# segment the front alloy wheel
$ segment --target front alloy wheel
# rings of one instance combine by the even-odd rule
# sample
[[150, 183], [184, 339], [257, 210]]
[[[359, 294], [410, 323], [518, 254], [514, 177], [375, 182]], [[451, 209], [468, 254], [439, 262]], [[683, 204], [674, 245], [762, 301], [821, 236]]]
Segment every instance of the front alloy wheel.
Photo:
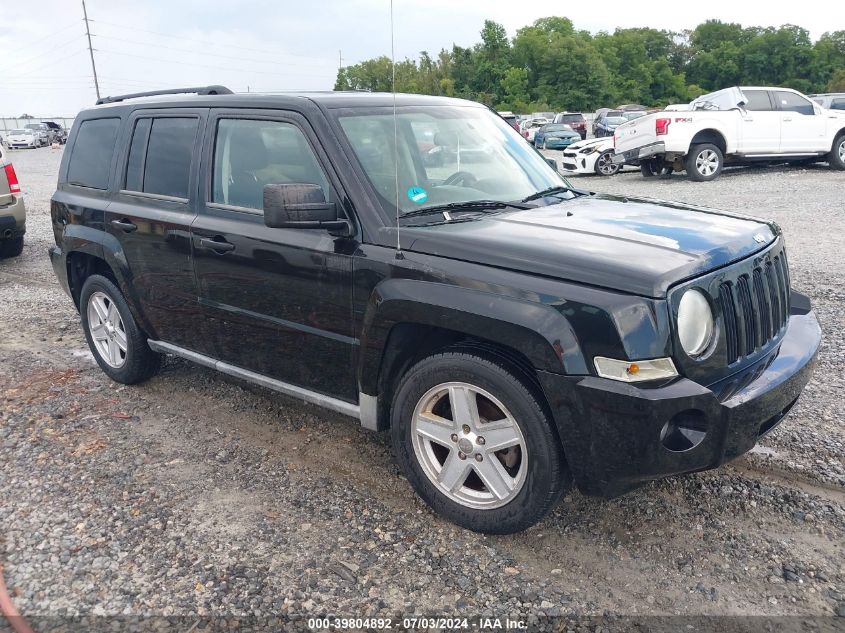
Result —
[[524, 438], [517, 422], [501, 402], [481, 388], [462, 382], [437, 384], [419, 400], [413, 414], [412, 431], [415, 456], [429, 480], [449, 499], [471, 508], [496, 508], [507, 504], [520, 490], [525, 481], [528, 459]]
[[614, 175], [619, 171], [620, 165], [612, 163], [612, 159], [614, 152], [610, 150], [607, 150], [600, 155], [596, 160], [595, 169], [596, 173], [603, 176], [610, 176]]
[[559, 439], [535, 387], [501, 360], [484, 352], [451, 348], [419, 361], [405, 373], [395, 393], [390, 415], [392, 439], [398, 462], [409, 482], [424, 501], [449, 520], [474, 531], [505, 534], [523, 530], [543, 518], [555, 505], [570, 483]]

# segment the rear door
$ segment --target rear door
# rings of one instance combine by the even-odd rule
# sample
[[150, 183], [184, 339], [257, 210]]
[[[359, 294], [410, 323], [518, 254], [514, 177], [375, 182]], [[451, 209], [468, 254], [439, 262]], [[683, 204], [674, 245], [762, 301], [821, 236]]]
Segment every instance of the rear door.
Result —
[[326, 230], [268, 228], [263, 221], [263, 187], [267, 184], [304, 183], [320, 185], [327, 199], [341, 204], [344, 199], [340, 183], [307, 120], [293, 111], [212, 110], [206, 137], [201, 187], [202, 205], [192, 229], [194, 260], [200, 295], [217, 348], [216, 357], [231, 365], [352, 402], [358, 399], [353, 357], [358, 345], [352, 327], [352, 254], [358, 246], [354, 240], [331, 236]]
[[781, 153], [801, 153], [829, 151], [830, 144], [826, 137], [826, 117], [821, 114], [821, 108], [817, 111], [816, 106], [813, 102], [794, 92], [777, 90], [773, 92], [776, 104], [780, 112], [782, 125], [781, 130]]
[[747, 100], [745, 107], [745, 112], [741, 112], [740, 134], [737, 145], [738, 153], [749, 155], [774, 154], [781, 152], [781, 113], [776, 109], [769, 91], [760, 89], [741, 89]]
[[191, 257], [190, 226], [196, 214], [197, 171], [207, 109], [174, 109], [136, 110], [129, 118], [122, 137], [123, 154], [119, 163], [117, 191], [106, 212], [105, 227], [121, 244], [130, 270], [136, 299], [153, 331], [149, 333], [152, 337], [201, 353], [212, 352], [203, 324], [204, 315], [198, 301]]

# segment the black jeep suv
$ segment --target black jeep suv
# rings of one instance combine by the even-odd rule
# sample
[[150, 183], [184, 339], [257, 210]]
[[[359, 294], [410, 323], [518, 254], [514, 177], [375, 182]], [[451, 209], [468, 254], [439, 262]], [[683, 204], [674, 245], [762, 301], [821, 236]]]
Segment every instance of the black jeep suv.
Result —
[[[329, 93], [292, 96], [235, 95], [218, 86], [187, 95], [117, 97], [80, 113], [68, 141], [51, 207], [56, 246], [49, 249], [56, 275], [78, 308], [87, 341], [103, 372], [119, 383], [138, 383], [156, 374], [164, 354], [171, 354], [355, 418], [371, 430], [391, 430], [396, 456], [410, 484], [437, 512], [470, 529], [504, 534], [529, 527], [553, 508], [572, 481], [585, 494], [613, 496], [665, 475], [710, 469], [749, 450], [789, 412], [811, 375], [821, 334], [807, 298], [792, 289], [783, 238], [775, 223], [700, 208], [575, 190], [503, 120], [481, 105], [455, 99], [399, 95]], [[436, 167], [423, 158], [435, 147], [444, 148]]]

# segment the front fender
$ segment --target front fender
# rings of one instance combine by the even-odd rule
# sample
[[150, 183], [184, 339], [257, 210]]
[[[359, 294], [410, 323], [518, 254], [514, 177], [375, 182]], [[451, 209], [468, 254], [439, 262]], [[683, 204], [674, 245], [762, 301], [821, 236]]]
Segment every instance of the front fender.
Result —
[[526, 356], [535, 369], [556, 373], [588, 374], [587, 366], [573, 328], [561, 313], [550, 306], [470, 288], [410, 279], [388, 279], [376, 286], [370, 296], [365, 311], [361, 344], [362, 358], [359, 369], [359, 382], [363, 393], [377, 395], [379, 371], [383, 353], [391, 330], [397, 323], [411, 323], [438, 327], [485, 339], [511, 348]]

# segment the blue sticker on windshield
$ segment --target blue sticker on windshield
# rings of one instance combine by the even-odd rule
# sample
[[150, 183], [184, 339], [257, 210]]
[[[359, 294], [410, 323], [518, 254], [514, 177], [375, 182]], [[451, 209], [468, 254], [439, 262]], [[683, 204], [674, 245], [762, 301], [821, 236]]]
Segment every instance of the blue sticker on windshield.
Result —
[[423, 188], [419, 187], [412, 187], [408, 189], [407, 194], [408, 198], [413, 202], [420, 204], [426, 202], [428, 198], [428, 194]]

